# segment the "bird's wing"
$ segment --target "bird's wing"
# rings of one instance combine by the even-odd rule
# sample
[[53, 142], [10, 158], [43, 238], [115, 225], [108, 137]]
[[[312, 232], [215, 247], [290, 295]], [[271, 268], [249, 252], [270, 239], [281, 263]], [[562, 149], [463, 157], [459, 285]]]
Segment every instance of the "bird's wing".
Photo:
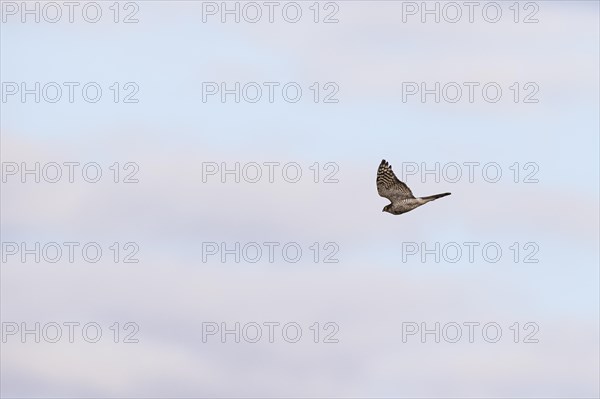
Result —
[[413, 194], [407, 185], [398, 179], [394, 173], [390, 164], [383, 159], [377, 171], [377, 177], [376, 182], [379, 195], [390, 200], [392, 202], [408, 198], [414, 198]]

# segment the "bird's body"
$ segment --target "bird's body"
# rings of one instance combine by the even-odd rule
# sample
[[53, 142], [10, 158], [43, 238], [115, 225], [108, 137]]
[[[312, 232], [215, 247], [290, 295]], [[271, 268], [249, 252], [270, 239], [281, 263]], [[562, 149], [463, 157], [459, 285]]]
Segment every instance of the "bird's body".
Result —
[[415, 197], [409, 187], [397, 178], [394, 173], [391, 166], [387, 161], [382, 160], [377, 172], [377, 177], [376, 182], [379, 195], [390, 200], [392, 202], [383, 208], [383, 211], [396, 215], [402, 214], [410, 211], [433, 200], [449, 195], [451, 193], [445, 193], [424, 197]]

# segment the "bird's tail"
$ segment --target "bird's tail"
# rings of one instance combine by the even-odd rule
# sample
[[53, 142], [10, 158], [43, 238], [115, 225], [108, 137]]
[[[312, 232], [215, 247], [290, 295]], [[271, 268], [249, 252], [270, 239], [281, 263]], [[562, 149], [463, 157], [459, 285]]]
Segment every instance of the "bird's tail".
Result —
[[429, 196], [425, 197], [423, 197], [420, 199], [427, 201], [432, 201], [452, 194], [448, 192], [447, 193], [443, 193]]

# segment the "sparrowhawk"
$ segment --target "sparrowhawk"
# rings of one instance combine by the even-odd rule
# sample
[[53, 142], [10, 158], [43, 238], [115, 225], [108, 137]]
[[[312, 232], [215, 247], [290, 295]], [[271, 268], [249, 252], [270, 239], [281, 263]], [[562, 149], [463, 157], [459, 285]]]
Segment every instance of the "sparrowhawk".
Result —
[[433, 200], [452, 194], [448, 192], [425, 197], [415, 197], [409, 187], [403, 182], [398, 179], [394, 173], [390, 164], [386, 161], [382, 160], [377, 172], [377, 177], [376, 182], [379, 195], [390, 200], [392, 202], [383, 208], [383, 212], [387, 212], [396, 215], [402, 214], [410, 211]]

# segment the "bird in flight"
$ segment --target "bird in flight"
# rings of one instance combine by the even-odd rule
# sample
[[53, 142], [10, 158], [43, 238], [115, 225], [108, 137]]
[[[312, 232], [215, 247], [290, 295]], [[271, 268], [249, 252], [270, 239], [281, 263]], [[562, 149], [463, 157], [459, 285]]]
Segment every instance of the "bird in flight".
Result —
[[451, 194], [450, 192], [424, 197], [415, 197], [408, 186], [397, 178], [392, 169], [391, 165], [387, 161], [382, 160], [377, 172], [377, 177], [376, 182], [378, 194], [382, 197], [389, 199], [392, 202], [383, 208], [383, 212], [387, 212], [395, 215], [399, 215], [410, 211], [429, 202]]

